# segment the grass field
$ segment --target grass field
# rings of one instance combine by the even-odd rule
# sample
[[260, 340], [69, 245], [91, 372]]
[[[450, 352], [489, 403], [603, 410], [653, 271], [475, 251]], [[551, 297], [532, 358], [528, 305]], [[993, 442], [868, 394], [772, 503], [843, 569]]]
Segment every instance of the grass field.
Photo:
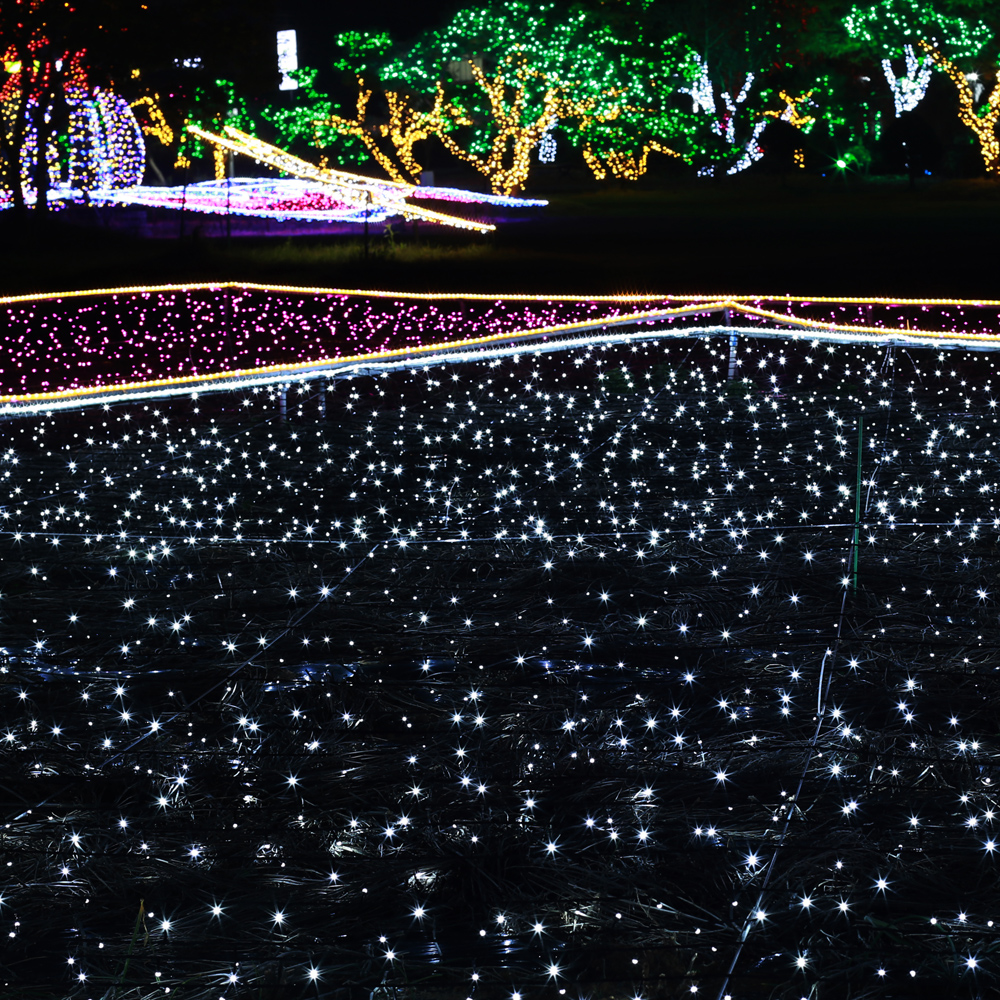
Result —
[[390, 240], [376, 230], [367, 255], [360, 237], [298, 237], [294, 238], [145, 240], [103, 227], [70, 227], [58, 220], [19, 229], [9, 217], [0, 221], [0, 292], [8, 293], [190, 280], [248, 280], [346, 287], [565, 293], [664, 292], [713, 292], [992, 297], [1000, 296], [992, 264], [1000, 215], [1000, 185], [987, 181], [926, 182], [911, 191], [904, 181], [845, 182], [839, 179], [754, 177], [714, 182], [675, 182], [657, 187], [623, 187], [552, 195], [550, 208], [499, 224], [497, 233], [484, 236], [396, 225]]

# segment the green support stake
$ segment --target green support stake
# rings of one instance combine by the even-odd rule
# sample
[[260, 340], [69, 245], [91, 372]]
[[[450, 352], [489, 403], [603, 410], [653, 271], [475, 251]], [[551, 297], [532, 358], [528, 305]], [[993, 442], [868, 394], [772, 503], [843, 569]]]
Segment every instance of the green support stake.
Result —
[[858, 432], [856, 487], [856, 499], [853, 540], [852, 545], [853, 554], [852, 563], [852, 581], [851, 586], [852, 592], [856, 592], [857, 585], [861, 503], [863, 434], [863, 415], [859, 415]]

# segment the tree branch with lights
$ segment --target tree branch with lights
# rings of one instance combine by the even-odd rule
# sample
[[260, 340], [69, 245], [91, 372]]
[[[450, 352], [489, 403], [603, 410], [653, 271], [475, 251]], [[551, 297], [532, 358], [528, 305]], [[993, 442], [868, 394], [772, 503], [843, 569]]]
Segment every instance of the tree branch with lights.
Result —
[[[470, 62], [472, 77], [487, 99], [490, 110], [488, 152], [481, 153], [462, 146], [450, 135], [443, 133], [438, 136], [448, 150], [488, 178], [495, 194], [513, 195], [524, 186], [530, 170], [531, 154], [547, 131], [559, 120], [583, 116], [594, 107], [594, 99], [574, 100], [561, 85], [549, 81], [544, 74], [526, 64], [523, 59], [511, 55], [501, 63], [492, 77], [488, 78], [480, 67]], [[529, 109], [526, 92], [528, 85], [537, 81], [542, 91], [537, 102]]]
[[975, 94], [965, 73], [928, 41], [920, 41], [920, 45], [937, 67], [947, 75], [954, 85], [959, 102], [958, 117], [974, 134], [978, 143], [986, 172], [992, 175], [1000, 175], [1000, 140], [997, 135], [997, 124], [1000, 119], [1000, 83], [995, 84], [985, 104], [977, 110], [975, 103]]

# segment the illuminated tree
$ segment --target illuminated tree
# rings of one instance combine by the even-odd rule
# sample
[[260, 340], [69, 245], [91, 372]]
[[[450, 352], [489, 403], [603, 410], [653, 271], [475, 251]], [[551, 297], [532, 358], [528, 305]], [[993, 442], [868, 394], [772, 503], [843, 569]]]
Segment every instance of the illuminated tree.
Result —
[[700, 162], [698, 176], [716, 176], [720, 170], [730, 175], [740, 172], [762, 157], [763, 150], [758, 141], [768, 121], [757, 109], [760, 98], [759, 93], [753, 102], [746, 103], [755, 85], [756, 75], [749, 71], [733, 94], [713, 80], [709, 73], [707, 61], [698, 54], [694, 54], [691, 63], [689, 87], [680, 87], [681, 92], [689, 95], [693, 103], [693, 114], [704, 122], [697, 138], [697, 153], [696, 162]]
[[79, 191], [136, 186], [142, 179], [145, 157], [141, 130], [127, 102], [113, 91], [89, 85], [81, 53], [68, 53], [54, 61], [43, 56], [49, 42], [34, 40], [28, 44], [29, 55], [41, 54], [28, 65], [13, 57], [10, 48], [4, 57], [7, 78], [0, 89], [0, 121], [3, 127], [3, 175], [0, 186], [17, 209], [23, 209], [27, 200], [33, 200], [37, 209], [45, 212], [51, 187], [61, 184]]
[[[303, 142], [334, 157], [342, 164], [349, 159], [364, 162], [371, 154], [365, 141], [356, 131], [362, 128], [357, 117], [352, 120], [336, 114], [334, 100], [317, 89], [315, 82], [318, 72], [315, 68], [304, 67], [290, 74], [300, 86], [293, 94], [293, 104], [289, 107], [264, 107], [261, 116], [274, 127], [285, 144], [292, 145]], [[370, 91], [366, 97], [363, 79], [359, 76], [357, 105], [361, 123], [366, 123]], [[351, 121], [351, 125], [338, 127], [332, 124], [334, 117], [344, 122]]]
[[[301, 94], [292, 108], [266, 108], [262, 115], [274, 125], [287, 143], [305, 140], [312, 146], [343, 158], [344, 152], [353, 149], [359, 159], [372, 158], [392, 180], [403, 182], [409, 180], [419, 184], [422, 167], [414, 152], [415, 145], [435, 135], [440, 135], [459, 124], [470, 124], [460, 109], [446, 98], [443, 88], [439, 86], [433, 95], [414, 94], [401, 89], [379, 92], [360, 76], [356, 80], [358, 90], [354, 114], [338, 113], [331, 99], [317, 90], [315, 85], [316, 69], [303, 69], [295, 73]], [[372, 113], [373, 99], [386, 101], [387, 114]]]
[[396, 91], [386, 91], [385, 95], [389, 109], [389, 123], [380, 126], [380, 133], [392, 142], [397, 157], [405, 170], [415, 182], [419, 182], [422, 169], [413, 152], [414, 145], [433, 136], [444, 140], [455, 125], [472, 125], [471, 120], [465, 117], [458, 107], [446, 99], [443, 87], [439, 85], [434, 95], [430, 109], [426, 111], [413, 107], [411, 95]]
[[379, 128], [367, 120], [369, 104], [373, 93], [372, 89], [366, 87], [363, 78], [358, 78], [358, 93], [355, 118], [351, 119], [331, 112], [325, 120], [317, 120], [313, 127], [322, 126], [339, 135], [353, 136], [362, 142], [370, 155], [386, 172], [394, 181], [403, 181], [402, 174], [393, 162], [379, 147], [375, 137]]
[[488, 99], [493, 127], [490, 145], [486, 154], [465, 149], [445, 132], [439, 136], [449, 151], [467, 162], [488, 178], [495, 193], [509, 195], [523, 187], [530, 169], [530, 155], [545, 133], [560, 119], [582, 116], [593, 110], [593, 100], [575, 101], [568, 97], [558, 85], [545, 86], [539, 103], [529, 106], [527, 95], [528, 85], [543, 74], [514, 58], [506, 58], [490, 79], [476, 63], [469, 62], [473, 78]]
[[197, 87], [184, 119], [176, 154], [175, 167], [185, 169], [191, 166], [192, 160], [212, 156], [215, 180], [224, 179], [226, 171], [226, 151], [216, 146], [207, 144], [187, 131], [186, 126], [191, 124], [212, 132], [219, 132], [224, 125], [230, 125], [252, 135], [256, 135], [256, 125], [245, 98], [237, 94], [233, 81], [219, 79], [210, 88]]
[[[159, 17], [167, 0], [104, 0], [100, 3], [66, 3], [60, 0], [14, 0], [0, 4], [0, 53], [3, 57], [3, 71], [0, 75], [0, 181], [16, 210], [23, 211], [27, 199], [34, 198], [37, 211], [47, 210], [49, 186], [60, 181], [83, 187], [132, 183], [141, 179], [141, 136], [124, 94], [135, 96], [141, 66], [159, 69], [172, 64], [182, 29], [177, 7], [188, 9], [188, 0], [172, 0], [169, 16]], [[205, 0], [199, 6], [201, 18], [217, 15], [223, 0]], [[241, 45], [241, 58], [254, 50], [251, 45]], [[233, 53], [233, 36], [228, 37], [226, 51]], [[122, 169], [109, 169], [109, 164], [117, 160]], [[209, 39], [205, 41], [206, 50], [214, 49]], [[190, 22], [182, 30], [191, 32]]]
[[[892, 92], [896, 117], [916, 108], [925, 95], [929, 83], [932, 60], [928, 55], [918, 59], [916, 47], [926, 40], [953, 59], [975, 58], [992, 37], [993, 31], [983, 22], [943, 13], [932, 5], [914, 0], [882, 0], [876, 5], [854, 6], [842, 21], [847, 34], [860, 50], [879, 59], [882, 72]], [[902, 58], [905, 64], [905, 71], [898, 74], [893, 65], [894, 59], [897, 65]]]
[[920, 45], [937, 67], [947, 74], [955, 86], [959, 102], [958, 116], [961, 122], [972, 130], [979, 144], [986, 172], [993, 175], [1000, 175], [1000, 140], [997, 136], [997, 125], [1000, 120], [1000, 82], [995, 83], [985, 104], [976, 109], [976, 94], [966, 74], [936, 48], [923, 40]]
[[[435, 135], [443, 139], [448, 131], [456, 124], [471, 124], [458, 107], [446, 100], [443, 88], [439, 86], [434, 95], [430, 109], [425, 111], [414, 106], [412, 96], [399, 91], [386, 91], [385, 96], [390, 117], [387, 123], [374, 124], [366, 121], [367, 111], [373, 91], [365, 86], [363, 79], [358, 78], [357, 114], [353, 120], [331, 113], [327, 119], [316, 122], [316, 126], [331, 129], [339, 135], [353, 136], [361, 140], [370, 155], [393, 180], [404, 182], [404, 171], [414, 183], [419, 183], [422, 167], [414, 155], [413, 148], [416, 143]], [[389, 140], [399, 164], [379, 145], [378, 137]]]
[[[412, 91], [433, 94], [446, 76], [452, 99], [474, 124], [464, 132], [449, 131], [445, 147], [491, 177], [497, 169], [501, 186], [510, 184], [514, 175], [504, 175], [516, 157], [520, 165], [515, 172], [524, 179], [534, 156], [529, 140], [537, 148], [545, 136], [547, 158], [561, 140], [580, 151], [596, 175], [638, 176], [651, 150], [686, 146], [685, 135], [694, 131], [692, 116], [678, 109], [675, 98], [682, 67], [691, 50], [678, 35], [664, 42], [650, 41], [634, 28], [627, 33], [607, 17], [598, 17], [581, 8], [568, 12], [553, 5], [510, 2], [460, 11], [442, 30], [425, 33], [410, 50], [385, 64], [383, 79], [404, 82]], [[498, 151], [513, 135], [515, 108], [519, 138], [506, 167], [499, 167]]]
[[3, 55], [4, 78], [0, 91], [0, 101], [4, 135], [0, 139], [0, 153], [3, 159], [3, 187], [11, 193], [15, 210], [24, 211], [26, 188], [34, 191], [36, 209], [44, 212], [48, 206], [47, 193], [57, 168], [59, 152], [55, 136], [68, 130], [71, 97], [86, 90], [87, 81], [82, 62], [83, 50], [69, 38], [76, 26], [67, 9], [61, 10], [43, 0], [31, 0], [0, 11], [0, 36], [6, 45]]

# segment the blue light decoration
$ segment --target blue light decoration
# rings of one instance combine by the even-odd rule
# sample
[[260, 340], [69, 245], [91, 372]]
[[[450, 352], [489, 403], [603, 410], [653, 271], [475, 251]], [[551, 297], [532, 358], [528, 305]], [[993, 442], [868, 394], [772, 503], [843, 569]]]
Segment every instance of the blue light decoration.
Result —
[[[145, 145], [141, 129], [128, 102], [114, 92], [87, 84], [85, 71], [76, 56], [68, 73], [64, 90], [68, 114], [68, 125], [65, 136], [52, 135], [46, 152], [51, 186], [48, 199], [56, 208], [95, 192], [130, 188], [142, 183], [145, 163]], [[33, 204], [36, 197], [33, 179], [34, 166], [39, 155], [37, 123], [41, 114], [52, 115], [52, 107], [43, 109], [35, 97], [29, 97], [26, 113], [27, 125], [20, 155], [21, 181], [27, 204]], [[0, 209], [12, 206], [12, 194], [0, 183]], [[10, 78], [0, 94], [11, 92], [15, 74], [9, 74]]]
[[[604, 320], [604, 329], [518, 343], [507, 337], [393, 370], [387, 357], [301, 382], [229, 384], [226, 392], [7, 414], [0, 477], [4, 650], [0, 667], [0, 758], [4, 771], [4, 989], [61, 996], [309, 997], [458, 995], [488, 998], [628, 996], [990, 995], [996, 982], [998, 615], [995, 552], [1000, 536], [995, 303], [745, 299], [688, 300], [691, 320], [616, 323], [627, 309], [681, 307], [681, 300], [609, 300], [447, 299], [371, 293], [337, 304], [376, 342], [387, 337], [376, 321], [395, 309], [399, 335], [423, 342], [419, 310], [505, 332], [524, 327], [523, 316]], [[148, 334], [184, 308], [195, 354], [213, 314], [197, 297], [147, 290], [135, 295], [6, 301], [6, 317], [40, 331], [89, 307], [111, 343], [126, 305], [140, 306]], [[257, 320], [271, 340], [304, 330], [278, 292], [279, 307]], [[214, 325], [213, 343], [225, 354], [230, 328]], [[327, 289], [311, 301], [322, 319], [332, 299]]]
[[[156, 187], [146, 186], [96, 193], [95, 200], [108, 204], [177, 209], [215, 215], [228, 214], [287, 222], [339, 222], [364, 223], [366, 212], [370, 222], [378, 223], [399, 217], [399, 212], [384, 204], [362, 207], [341, 197], [327, 185], [295, 178], [256, 177], [202, 182], [185, 186]], [[506, 208], [530, 208], [547, 206], [547, 200], [489, 194], [448, 187], [414, 186], [407, 198], [417, 201], [435, 201]]]

